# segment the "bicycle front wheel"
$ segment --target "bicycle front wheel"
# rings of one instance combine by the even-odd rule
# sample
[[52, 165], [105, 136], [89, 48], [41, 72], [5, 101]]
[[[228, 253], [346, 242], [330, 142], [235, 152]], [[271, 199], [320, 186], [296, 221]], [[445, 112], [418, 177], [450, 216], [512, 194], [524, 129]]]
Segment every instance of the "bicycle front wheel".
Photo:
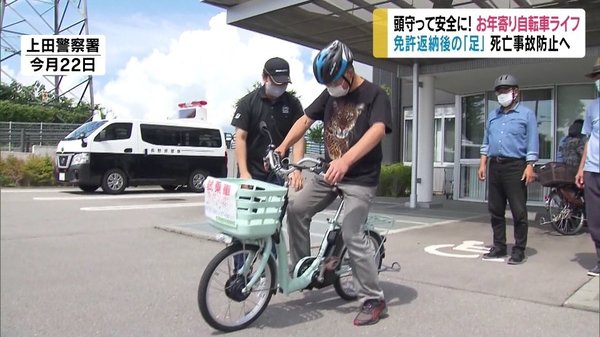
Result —
[[[336, 271], [337, 276], [334, 282], [334, 287], [336, 292], [342, 299], [350, 301], [358, 299], [358, 292], [355, 286], [350, 259], [346, 245], [345, 244], [341, 252], [341, 257], [340, 262]], [[369, 246], [375, 253], [373, 257], [373, 261], [378, 271], [382, 264], [384, 250], [383, 243], [383, 238], [378, 234], [372, 231], [366, 231], [365, 234], [367, 237]]]
[[275, 288], [276, 271], [274, 260], [270, 258], [268, 264], [258, 280], [248, 292], [241, 291], [258, 271], [263, 252], [257, 245], [236, 244], [227, 247], [214, 257], [206, 268], [200, 281], [198, 293], [198, 302], [200, 311], [204, 319], [211, 327], [224, 332], [229, 332], [239, 330], [248, 326], [262, 314], [269, 302]]
[[553, 190], [548, 197], [548, 209], [550, 216], [551, 224], [554, 230], [563, 235], [573, 235], [578, 233], [582, 228], [584, 224], [585, 218], [583, 214], [583, 210], [578, 208], [570, 207], [565, 203], [559, 193]]

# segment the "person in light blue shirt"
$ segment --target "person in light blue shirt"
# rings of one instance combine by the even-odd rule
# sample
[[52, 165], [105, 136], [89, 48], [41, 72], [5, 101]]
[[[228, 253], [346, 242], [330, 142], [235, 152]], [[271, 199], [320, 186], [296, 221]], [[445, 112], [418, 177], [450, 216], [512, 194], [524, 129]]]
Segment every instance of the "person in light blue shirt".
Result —
[[[582, 132], [588, 137], [584, 149], [584, 155], [581, 160], [575, 180], [577, 186], [584, 189], [586, 216], [588, 224], [588, 229], [595, 246], [598, 260], [595, 266], [588, 271], [589, 276], [600, 276], [600, 206], [600, 169], [600, 96], [589, 104], [586, 110]], [[596, 64], [593, 68], [592, 73], [585, 75], [594, 80], [597, 91], [600, 95], [600, 58], [598, 58]]]
[[527, 244], [528, 227], [527, 206], [527, 186], [535, 181], [533, 165], [538, 159], [539, 145], [537, 122], [535, 113], [519, 102], [519, 87], [517, 79], [513, 75], [505, 74], [496, 79], [494, 87], [500, 107], [490, 112], [484, 131], [484, 136], [480, 152], [480, 164], [478, 172], [478, 177], [481, 181], [488, 180], [488, 207], [491, 217], [491, 223], [493, 234], [493, 246], [488, 254], [484, 254], [483, 259], [487, 260], [504, 258], [507, 254], [505, 209], [508, 200], [513, 217], [515, 241], [508, 264], [520, 264], [526, 261], [525, 249]]

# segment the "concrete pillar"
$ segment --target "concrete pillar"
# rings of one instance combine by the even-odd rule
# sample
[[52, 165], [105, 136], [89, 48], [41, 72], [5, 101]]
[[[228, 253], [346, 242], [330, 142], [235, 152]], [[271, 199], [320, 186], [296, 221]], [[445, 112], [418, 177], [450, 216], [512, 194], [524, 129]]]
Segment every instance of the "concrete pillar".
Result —
[[418, 114], [419, 112], [418, 135], [417, 179], [417, 203], [431, 203], [433, 194], [433, 173], [434, 151], [434, 119], [435, 97], [434, 80], [433, 76], [427, 75], [421, 75], [420, 80], [422, 85], [419, 90]]

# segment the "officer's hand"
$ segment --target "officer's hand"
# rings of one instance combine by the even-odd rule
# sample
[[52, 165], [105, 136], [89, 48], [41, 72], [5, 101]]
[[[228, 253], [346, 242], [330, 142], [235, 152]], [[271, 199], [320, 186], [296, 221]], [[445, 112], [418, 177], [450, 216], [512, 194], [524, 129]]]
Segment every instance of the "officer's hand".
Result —
[[246, 173], [240, 173], [240, 178], [243, 179], [252, 179], [252, 177], [250, 173], [248, 172], [244, 172]]
[[286, 151], [285, 147], [284, 149], [281, 145], [277, 147], [274, 151], [275, 152], [281, 157], [279, 158], [283, 158], [283, 154], [284, 155]]
[[535, 174], [534, 170], [532, 165], [527, 165], [522, 176], [521, 181], [524, 181], [526, 185], [528, 185], [534, 182], [536, 177]]
[[480, 166], [478, 170], [478, 176], [479, 180], [484, 181], [485, 181], [486, 177], [486, 165], [480, 165]]
[[575, 177], [575, 183], [577, 186], [580, 189], [584, 187], [584, 174], [583, 169], [579, 169]]

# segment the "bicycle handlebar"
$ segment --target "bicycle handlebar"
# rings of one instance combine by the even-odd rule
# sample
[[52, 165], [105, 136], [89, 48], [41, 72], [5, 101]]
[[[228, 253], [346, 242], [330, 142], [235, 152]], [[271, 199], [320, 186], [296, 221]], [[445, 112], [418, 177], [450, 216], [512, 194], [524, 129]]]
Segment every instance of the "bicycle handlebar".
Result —
[[[265, 121], [261, 121], [259, 124], [260, 131], [268, 137], [270, 142], [267, 148], [267, 152], [264, 161], [266, 168], [273, 170], [277, 174], [281, 176], [287, 175], [296, 170], [308, 169], [312, 172], [319, 174], [323, 173], [327, 171], [328, 165], [323, 158], [317, 158], [305, 157], [301, 159], [296, 163], [291, 163], [288, 158], [282, 158], [275, 150], [275, 146], [270, 132]], [[306, 163], [315, 164], [311, 166], [306, 166]]]
[[270, 143], [265, 158], [265, 164], [276, 173], [282, 176], [287, 175], [297, 170], [307, 169], [314, 173], [319, 174], [326, 172], [328, 165], [323, 158], [318, 158], [304, 157], [296, 163], [291, 163], [288, 158], [281, 159], [280, 155], [276, 152], [274, 146]]

